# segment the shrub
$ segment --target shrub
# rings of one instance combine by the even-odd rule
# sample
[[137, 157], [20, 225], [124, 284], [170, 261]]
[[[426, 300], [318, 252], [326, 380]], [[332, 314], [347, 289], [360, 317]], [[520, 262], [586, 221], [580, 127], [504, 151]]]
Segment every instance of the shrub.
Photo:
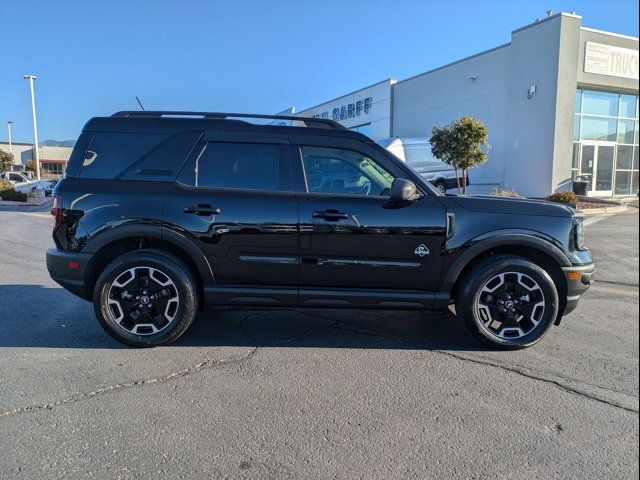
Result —
[[14, 186], [8, 182], [0, 181], [0, 198], [6, 201], [10, 201], [27, 202], [27, 195], [24, 193], [15, 191]]
[[34, 161], [33, 159], [28, 161], [25, 167], [25, 170], [29, 172], [29, 171], [35, 173], [37, 172], [37, 166], [35, 160]]
[[507, 186], [503, 188], [500, 188], [497, 187], [492, 190], [490, 194], [493, 196], [497, 197], [518, 198], [523, 198], [522, 196], [518, 194], [514, 188], [510, 188]]
[[14, 157], [12, 153], [7, 152], [3, 150], [0, 150], [0, 172], [5, 171], [10, 171], [12, 166], [13, 166], [14, 161]]
[[553, 202], [566, 204], [570, 204], [577, 205], [578, 200], [574, 192], [568, 191], [564, 192], [557, 192], [552, 194], [545, 198], [547, 200]]

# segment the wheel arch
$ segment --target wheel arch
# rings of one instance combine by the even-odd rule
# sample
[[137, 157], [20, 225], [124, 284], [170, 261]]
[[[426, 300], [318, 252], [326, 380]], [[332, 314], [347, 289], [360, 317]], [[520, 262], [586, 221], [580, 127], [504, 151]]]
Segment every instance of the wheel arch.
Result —
[[204, 286], [215, 283], [213, 272], [209, 263], [203, 254], [190, 240], [176, 232], [164, 228], [149, 226], [140, 226], [136, 228], [127, 228], [115, 229], [101, 236], [99, 240], [86, 245], [91, 249], [91, 258], [85, 271], [85, 293], [91, 298], [97, 279], [102, 271], [109, 263], [122, 254], [143, 249], [152, 249], [165, 251], [175, 256], [184, 262], [194, 275], [199, 284], [200, 298], [204, 298], [203, 292]]
[[[448, 300], [455, 297], [456, 289], [466, 273], [470, 270], [480, 261], [490, 255], [509, 254], [525, 258], [537, 264], [547, 271], [556, 285], [560, 301], [560, 312], [564, 311], [567, 299], [567, 282], [562, 267], [571, 266], [571, 262], [560, 249], [548, 241], [529, 235], [519, 234], [515, 235], [501, 235], [484, 240], [470, 247], [456, 259], [449, 269], [443, 280], [441, 291], [450, 293]], [[561, 315], [556, 320], [556, 324], [559, 322]]]

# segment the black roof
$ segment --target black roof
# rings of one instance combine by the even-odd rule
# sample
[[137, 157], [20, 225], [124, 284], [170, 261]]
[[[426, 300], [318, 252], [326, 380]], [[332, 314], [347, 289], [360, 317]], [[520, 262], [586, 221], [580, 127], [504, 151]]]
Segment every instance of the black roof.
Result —
[[[137, 132], [142, 133], [169, 133], [187, 130], [208, 130], [246, 132], [279, 133], [305, 133], [309, 134], [357, 138], [362, 141], [371, 141], [368, 137], [351, 130], [332, 120], [317, 118], [275, 115], [211, 112], [157, 111], [120, 111], [109, 117], [94, 117], [85, 124], [83, 131]], [[281, 120], [294, 123], [294, 125], [261, 124], [251, 123], [248, 119], [271, 120]]]

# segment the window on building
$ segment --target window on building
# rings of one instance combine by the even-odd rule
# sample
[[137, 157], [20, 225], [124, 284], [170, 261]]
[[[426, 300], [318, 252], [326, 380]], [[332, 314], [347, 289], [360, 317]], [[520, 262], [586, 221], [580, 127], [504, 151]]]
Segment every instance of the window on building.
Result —
[[583, 90], [582, 107], [581, 114], [598, 115], [616, 117], [618, 114], [619, 94], [615, 93]]
[[572, 166], [571, 175], [573, 181], [578, 177], [579, 173], [580, 161], [580, 142], [573, 142], [572, 162]]
[[41, 161], [41, 173], [44, 178], [55, 179], [63, 178], [66, 162], [51, 162]]
[[637, 118], [637, 109], [638, 97], [633, 95], [620, 95], [620, 112], [618, 116], [628, 118]]
[[618, 123], [618, 143], [633, 144], [638, 132], [636, 132], [638, 123], [633, 120], [627, 119], [620, 119]]
[[614, 142], [616, 141], [616, 118], [582, 116], [580, 130], [580, 139], [583, 140], [609, 141]]
[[[613, 175], [612, 192], [617, 195], [638, 194], [638, 148], [639, 134], [638, 117], [639, 111], [637, 95], [633, 95], [578, 89], [576, 93], [573, 152], [571, 173], [573, 178], [582, 175], [594, 175], [592, 168], [596, 160], [599, 162], [599, 171], [604, 163], [592, 157], [591, 152], [595, 152], [594, 145], [609, 145], [614, 147], [613, 172], [599, 172]], [[611, 158], [605, 158], [607, 167]], [[612, 151], [604, 148], [605, 153]], [[583, 164], [588, 161], [591, 166]]]

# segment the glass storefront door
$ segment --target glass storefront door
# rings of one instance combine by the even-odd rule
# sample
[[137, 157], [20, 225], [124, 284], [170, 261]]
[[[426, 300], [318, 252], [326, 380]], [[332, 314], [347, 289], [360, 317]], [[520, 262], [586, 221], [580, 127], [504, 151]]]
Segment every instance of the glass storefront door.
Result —
[[589, 180], [589, 194], [598, 196], [611, 195], [634, 195], [638, 193], [640, 184], [638, 173], [640, 169], [639, 154], [639, 139], [640, 129], [638, 96], [609, 91], [601, 91], [577, 89], [576, 96], [573, 148], [571, 163], [571, 175], [574, 180], [579, 176]]
[[582, 142], [581, 149], [581, 162], [580, 175], [588, 179], [590, 183], [589, 194], [599, 196], [611, 196], [613, 188], [613, 180], [615, 149], [615, 143], [611, 142]]
[[597, 146], [596, 159], [595, 161], [596, 171], [594, 178], [594, 194], [612, 196], [614, 161], [615, 145], [601, 145], [603, 144]]

